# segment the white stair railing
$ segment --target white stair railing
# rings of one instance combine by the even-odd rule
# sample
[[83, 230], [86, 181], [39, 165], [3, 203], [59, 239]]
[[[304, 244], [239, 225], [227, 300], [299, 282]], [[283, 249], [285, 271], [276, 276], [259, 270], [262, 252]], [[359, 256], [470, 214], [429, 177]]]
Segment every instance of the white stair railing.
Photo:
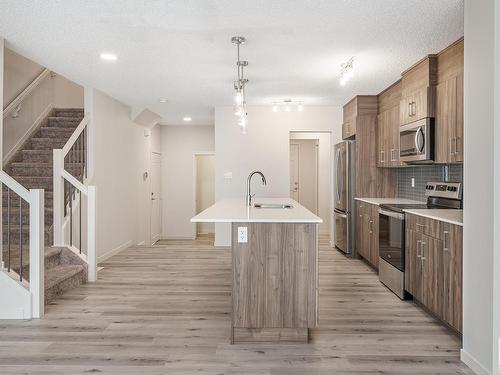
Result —
[[[53, 170], [54, 176], [53, 184], [54, 246], [67, 246], [88, 263], [88, 282], [95, 282], [97, 278], [96, 235], [96, 187], [91, 185], [85, 185], [88, 155], [87, 131], [90, 120], [88, 115], [86, 115], [66, 143], [62, 149], [53, 149]], [[74, 224], [74, 205], [78, 204], [78, 211], [77, 217], [79, 226], [78, 230], [79, 242], [77, 246], [74, 240], [73, 230]], [[82, 220], [82, 212], [84, 201], [82, 194], [86, 199], [86, 224]], [[83, 248], [82, 241], [82, 235], [86, 225], [86, 254]], [[69, 236], [65, 235], [65, 226], [69, 226]]]
[[[31, 318], [41, 318], [44, 313], [44, 205], [44, 189], [32, 189], [28, 190], [1, 169], [0, 171], [0, 182], [7, 187], [7, 207], [8, 209], [7, 220], [3, 228], [7, 227], [7, 243], [3, 242], [8, 254], [6, 271], [20, 281], [21, 285], [28, 287], [31, 298]], [[10, 231], [11, 227], [10, 222], [11, 192], [15, 193], [19, 198], [19, 244], [19, 266], [17, 275], [10, 265], [11, 251], [11, 235]], [[22, 214], [23, 200], [29, 205], [29, 283], [23, 275], [23, 261], [22, 257], [23, 253], [23, 225]]]

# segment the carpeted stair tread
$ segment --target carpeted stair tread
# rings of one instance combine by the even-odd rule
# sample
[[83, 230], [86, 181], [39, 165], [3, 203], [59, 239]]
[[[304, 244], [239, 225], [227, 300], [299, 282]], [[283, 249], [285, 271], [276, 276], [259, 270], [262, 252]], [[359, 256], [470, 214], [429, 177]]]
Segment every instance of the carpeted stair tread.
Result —
[[[61, 264], [61, 259], [60, 259], [63, 248], [59, 247], [52, 247], [46, 246], [44, 250], [44, 266], [46, 271], [51, 268], [52, 268]], [[18, 245], [12, 245], [10, 253], [10, 265], [9, 262], [9, 252], [5, 245], [4, 247], [3, 256], [4, 263], [6, 268], [10, 267], [13, 270], [19, 274], [20, 266], [20, 253]], [[29, 265], [30, 263], [29, 250], [28, 246], [23, 246], [23, 260], [22, 258], [23, 266], [23, 278], [29, 281]]]
[[84, 269], [83, 265], [59, 265], [46, 270], [45, 271], [45, 290], [49, 289], [62, 282], [80, 273], [83, 273]]
[[[85, 282], [87, 277], [87, 266], [84, 260], [67, 248], [50, 246], [53, 242], [53, 162], [53, 150], [62, 148], [84, 118], [84, 110], [80, 108], [54, 108], [30, 138], [16, 153], [4, 169], [8, 173], [17, 181], [27, 189], [44, 189], [45, 208], [44, 215], [45, 224], [44, 239], [46, 246], [44, 250], [45, 284], [45, 303], [49, 302], [68, 289], [75, 287]], [[7, 219], [10, 219], [10, 238], [11, 242], [10, 263], [13, 270], [20, 273], [21, 269], [20, 261], [21, 251], [19, 245], [20, 224], [21, 217], [23, 222], [22, 233], [23, 240], [22, 257], [22, 270], [23, 278], [29, 279], [29, 212], [27, 203], [23, 202], [23, 211], [19, 211], [19, 196], [11, 191], [10, 196], [10, 217], [7, 210], [9, 193], [4, 186], [2, 194], [3, 242], [3, 260], [7, 260], [9, 256], [7, 246]], [[82, 175], [82, 165], [77, 162], [82, 160], [83, 150], [71, 150], [65, 160], [73, 162], [65, 164], [65, 169], [77, 177]]]

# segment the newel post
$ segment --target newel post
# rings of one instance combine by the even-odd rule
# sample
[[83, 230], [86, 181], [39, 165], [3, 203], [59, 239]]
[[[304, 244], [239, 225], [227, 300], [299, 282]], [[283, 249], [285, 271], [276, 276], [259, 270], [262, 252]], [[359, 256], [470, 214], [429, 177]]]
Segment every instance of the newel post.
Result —
[[64, 181], [62, 176], [62, 172], [64, 168], [64, 159], [62, 149], [54, 149], [53, 152], [53, 218], [54, 240], [54, 246], [63, 246], [63, 223], [64, 201]]
[[44, 190], [40, 189], [30, 189], [29, 219], [30, 229], [29, 248], [30, 266], [29, 270], [30, 280], [29, 286], [32, 299], [32, 314], [33, 318], [41, 318], [44, 314], [44, 239], [45, 235], [44, 218]]
[[97, 265], [96, 242], [96, 223], [97, 219], [96, 206], [96, 187], [92, 185], [87, 187], [88, 191], [87, 201], [88, 206], [87, 211], [87, 239], [88, 249], [87, 253], [88, 271], [88, 281], [93, 282], [97, 281]]

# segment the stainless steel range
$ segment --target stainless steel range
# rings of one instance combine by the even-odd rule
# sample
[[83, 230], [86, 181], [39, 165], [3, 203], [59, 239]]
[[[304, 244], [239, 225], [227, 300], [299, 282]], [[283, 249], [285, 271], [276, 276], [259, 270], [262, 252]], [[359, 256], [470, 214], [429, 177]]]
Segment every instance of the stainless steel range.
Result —
[[382, 204], [379, 208], [379, 279], [383, 283], [403, 300], [404, 296], [405, 246], [405, 218], [404, 211], [408, 209], [458, 209], [462, 208], [462, 194], [461, 183], [445, 182], [429, 182], [426, 187], [427, 204]]

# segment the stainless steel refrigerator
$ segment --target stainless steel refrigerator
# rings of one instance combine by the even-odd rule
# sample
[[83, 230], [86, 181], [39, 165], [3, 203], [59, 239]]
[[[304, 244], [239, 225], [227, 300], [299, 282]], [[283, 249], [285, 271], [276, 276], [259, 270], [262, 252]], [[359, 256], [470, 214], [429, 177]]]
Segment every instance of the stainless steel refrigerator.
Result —
[[355, 255], [355, 206], [354, 202], [356, 173], [355, 173], [356, 159], [356, 145], [355, 141], [344, 141], [334, 146], [334, 174], [335, 178], [334, 189], [334, 235], [335, 247], [347, 254], [351, 256]]

